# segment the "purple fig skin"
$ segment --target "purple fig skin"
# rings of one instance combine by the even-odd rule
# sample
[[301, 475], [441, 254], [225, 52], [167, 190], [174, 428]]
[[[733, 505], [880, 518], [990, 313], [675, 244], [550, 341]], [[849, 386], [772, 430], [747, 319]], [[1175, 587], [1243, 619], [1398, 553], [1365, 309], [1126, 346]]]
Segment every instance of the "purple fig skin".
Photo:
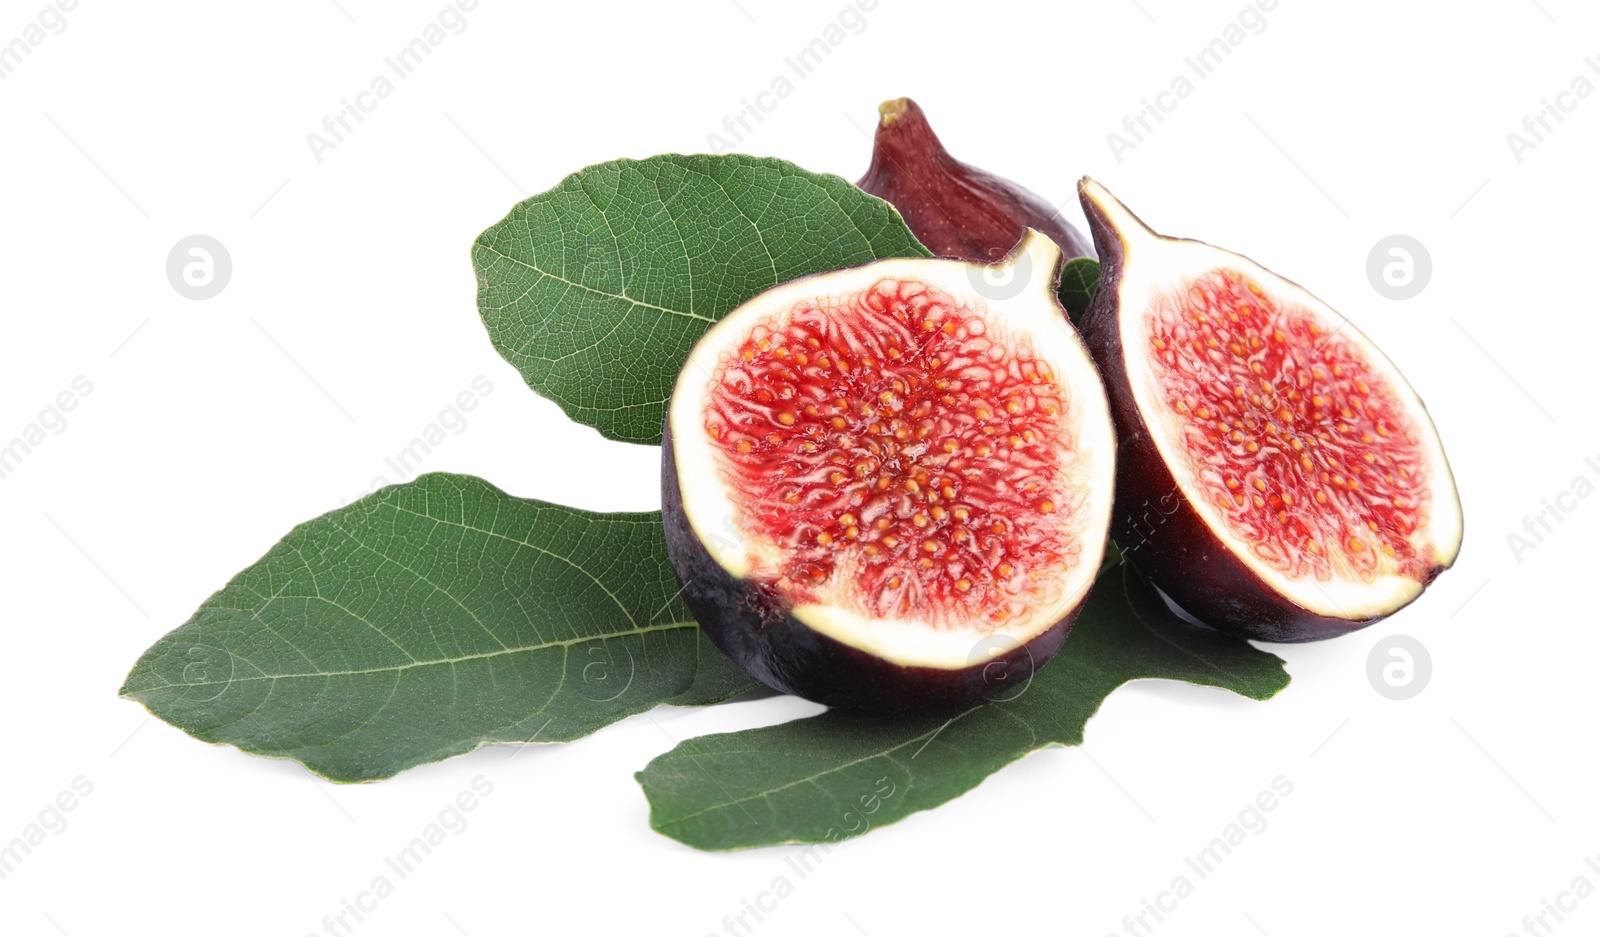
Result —
[[[1098, 286], [1080, 325], [1081, 334], [1101, 372], [1107, 390], [1118, 439], [1112, 538], [1145, 576], [1186, 612], [1215, 629], [1240, 637], [1278, 643], [1297, 643], [1328, 639], [1360, 629], [1388, 615], [1358, 621], [1315, 614], [1278, 593], [1242, 562], [1189, 503], [1157, 448], [1133, 394], [1124, 359], [1117, 290], [1125, 258], [1125, 243], [1104, 213], [1080, 187], [1081, 200], [1100, 259]], [[1432, 568], [1422, 584], [1428, 585], [1445, 567]], [[1219, 249], [1219, 260], [1228, 255]]]
[[1082, 601], [1046, 631], [1004, 654], [959, 670], [898, 665], [823, 635], [793, 617], [782, 598], [754, 583], [735, 578], [717, 562], [695, 534], [683, 510], [669, 415], [663, 435], [662, 510], [669, 558], [690, 611], [712, 642], [747, 673], [774, 689], [833, 707], [895, 713], [951, 710], [1013, 697], [1034, 671], [1059, 650], [1081, 608]]
[[856, 185], [898, 209], [915, 236], [935, 255], [976, 263], [993, 263], [1007, 255], [1030, 226], [1049, 236], [1062, 250], [1065, 259], [1091, 255], [1089, 242], [1045, 199], [1012, 182], [953, 158], [934, 134], [921, 108], [907, 97], [882, 103], [869, 169]]

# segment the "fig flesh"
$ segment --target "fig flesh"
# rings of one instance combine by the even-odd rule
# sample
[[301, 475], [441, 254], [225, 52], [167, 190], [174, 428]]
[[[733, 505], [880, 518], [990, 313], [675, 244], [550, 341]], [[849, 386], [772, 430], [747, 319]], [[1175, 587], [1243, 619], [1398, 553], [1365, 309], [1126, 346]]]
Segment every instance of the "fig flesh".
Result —
[[895, 206], [918, 239], [935, 255], [988, 265], [1006, 256], [1030, 227], [1050, 237], [1068, 258], [1091, 255], [1089, 242], [1046, 200], [1016, 184], [951, 157], [932, 130], [921, 107], [907, 97], [881, 103], [871, 162], [857, 186]]
[[1120, 441], [1113, 536], [1140, 570], [1177, 605], [1206, 624], [1243, 637], [1290, 643], [1332, 637], [1377, 621], [1411, 602], [1456, 558], [1463, 532], [1460, 502], [1442, 444], [1423, 402], [1390, 360], [1352, 324], [1304, 289], [1237, 254], [1201, 243], [1157, 235], [1100, 185], [1085, 178], [1079, 192], [1102, 263], [1099, 285], [1080, 326], [1106, 382]]
[[993, 268], [944, 259], [891, 259], [784, 283], [735, 308], [702, 336], [675, 383], [664, 427], [663, 504], [668, 550], [687, 604], [714, 643], [755, 677], [779, 690], [831, 705], [901, 711], [952, 707], [1011, 694], [1060, 646], [1102, 563], [1110, 517], [1114, 438], [1105, 396], [1092, 361], [1054, 295], [1062, 254], [1047, 237], [1031, 230], [1011, 255]]

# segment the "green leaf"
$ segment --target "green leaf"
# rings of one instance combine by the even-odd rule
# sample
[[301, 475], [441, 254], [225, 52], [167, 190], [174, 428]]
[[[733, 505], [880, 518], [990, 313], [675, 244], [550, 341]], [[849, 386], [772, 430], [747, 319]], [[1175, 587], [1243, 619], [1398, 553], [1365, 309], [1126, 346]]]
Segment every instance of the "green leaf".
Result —
[[737, 155], [705, 156], [662, 155], [641, 161], [621, 160], [590, 166], [513, 208], [506, 218], [481, 234], [473, 247], [480, 313], [497, 350], [536, 391], [556, 402], [572, 419], [594, 427], [609, 438], [636, 443], [659, 444], [665, 401], [690, 348], [708, 326], [758, 292], [798, 277], [890, 257], [929, 256], [892, 207], [837, 176], [810, 173], [786, 161]]
[[1257, 700], [1271, 697], [1289, 683], [1282, 660], [1239, 640], [1185, 623], [1170, 613], [1153, 589], [1125, 563], [1103, 573], [1062, 650], [1027, 682], [996, 701], [954, 715], [888, 718], [836, 710], [775, 726], [690, 739], [652, 761], [637, 777], [651, 805], [651, 825], [661, 833], [700, 849], [728, 849], [793, 842], [829, 843], [849, 838], [946, 802], [977, 786], [987, 776], [1040, 747], [1081, 744], [1086, 722], [1115, 688], [1135, 678], [1163, 678], [1221, 687]]
[[756, 685], [705, 639], [678, 597], [658, 513], [599, 514], [508, 495], [478, 478], [440, 473], [388, 488], [301, 525], [204, 603], [190, 620], [161, 639], [139, 659], [120, 692], [202, 741], [232, 744], [250, 753], [297, 759], [318, 774], [336, 781], [367, 781], [494, 743], [568, 741], [666, 701], [689, 706], [728, 699]]
[[1074, 326], [1079, 324], [1093, 297], [1099, 278], [1100, 264], [1095, 258], [1077, 257], [1066, 262], [1063, 267], [1058, 291], [1058, 295]]

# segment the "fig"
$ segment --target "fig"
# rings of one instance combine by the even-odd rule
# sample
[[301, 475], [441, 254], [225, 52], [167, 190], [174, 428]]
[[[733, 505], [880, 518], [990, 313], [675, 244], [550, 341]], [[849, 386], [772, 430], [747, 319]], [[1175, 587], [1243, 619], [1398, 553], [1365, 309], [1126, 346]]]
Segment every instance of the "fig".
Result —
[[668, 552], [688, 606], [713, 642], [753, 676], [778, 690], [834, 706], [893, 711], [927, 710], [1010, 697], [1061, 644], [1103, 561], [1110, 519], [1115, 443], [1106, 397], [1094, 365], [1054, 295], [1062, 253], [1045, 235], [1029, 230], [1011, 255], [992, 267], [945, 259], [891, 259], [790, 281], [764, 292], [730, 312], [702, 336], [676, 380], [664, 420], [663, 507]]
[[916, 237], [935, 255], [977, 263], [991, 264], [1007, 255], [1029, 226], [1049, 236], [1068, 258], [1090, 255], [1090, 243], [1049, 202], [1015, 183], [952, 158], [932, 130], [922, 109], [908, 97], [882, 103], [869, 169], [856, 185], [897, 208]]
[[1328, 638], [1372, 624], [1411, 602], [1457, 557], [1464, 527], [1459, 498], [1441, 441], [1424, 404], [1394, 364], [1352, 323], [1300, 286], [1237, 254], [1201, 242], [1158, 236], [1099, 184], [1085, 177], [1078, 190], [1102, 264], [1100, 280], [1080, 327], [1107, 385], [1119, 442], [1113, 537], [1137, 567], [1181, 609], [1219, 630], [1249, 638], [1290, 643]]

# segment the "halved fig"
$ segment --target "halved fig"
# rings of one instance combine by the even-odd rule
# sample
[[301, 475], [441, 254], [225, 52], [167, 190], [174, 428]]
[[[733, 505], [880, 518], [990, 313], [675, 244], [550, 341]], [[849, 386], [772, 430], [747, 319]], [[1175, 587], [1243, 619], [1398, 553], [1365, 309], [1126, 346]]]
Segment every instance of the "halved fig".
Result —
[[677, 379], [665, 420], [662, 498], [668, 550], [688, 605], [716, 645], [757, 678], [777, 689], [831, 705], [889, 710], [939, 708], [1010, 695], [1060, 646], [1102, 562], [1109, 525], [1115, 444], [1105, 394], [1091, 359], [1054, 296], [1062, 253], [1048, 238], [1031, 229], [1013, 253], [994, 267], [941, 259], [891, 259], [780, 284], [732, 311], [702, 336]]
[[1240, 255], [1210, 245], [1157, 235], [1100, 185], [1085, 177], [1079, 192], [1102, 263], [1099, 285], [1083, 322], [1084, 335], [1106, 381], [1119, 436], [1117, 496], [1112, 535], [1145, 575], [1185, 611], [1218, 629], [1246, 637], [1285, 642], [1320, 640], [1363, 627], [1411, 603], [1456, 557], [1463, 533], [1460, 502], [1442, 444], [1421, 399], [1390, 360], [1356, 327], [1306, 290]]
[[1030, 226], [1049, 236], [1069, 258], [1089, 255], [1091, 245], [1051, 202], [1013, 182], [953, 158], [934, 133], [922, 109], [908, 97], [882, 102], [869, 167], [857, 186], [895, 206], [918, 239], [936, 255], [978, 263], [993, 264], [1008, 254]]

